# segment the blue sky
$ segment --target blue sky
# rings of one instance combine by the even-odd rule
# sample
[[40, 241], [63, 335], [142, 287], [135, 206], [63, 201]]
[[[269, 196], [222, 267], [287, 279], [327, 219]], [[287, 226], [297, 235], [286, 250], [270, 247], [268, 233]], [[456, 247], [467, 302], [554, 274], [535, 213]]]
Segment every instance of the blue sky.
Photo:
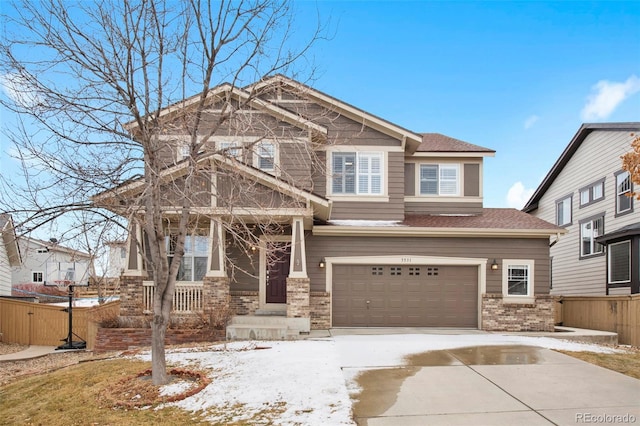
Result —
[[[311, 84], [321, 91], [416, 132], [437, 132], [498, 151], [495, 157], [485, 162], [484, 189], [486, 207], [522, 207], [583, 122], [614, 121], [640, 121], [640, 2], [518, 2], [338, 1], [304, 0], [294, 2], [301, 28], [314, 25], [318, 14], [323, 22], [327, 22], [332, 38], [316, 44], [311, 53], [318, 70]], [[15, 164], [6, 157], [7, 145], [0, 148], [0, 168], [4, 173]]]
[[316, 7], [322, 19], [330, 18], [335, 37], [317, 45], [313, 53], [319, 70], [313, 85], [318, 89], [376, 115], [417, 132], [437, 132], [496, 150], [496, 156], [485, 161], [484, 187], [485, 207], [522, 207], [583, 122], [640, 121], [640, 2], [494, 2], [309, 1], [296, 3], [306, 19], [313, 19]]

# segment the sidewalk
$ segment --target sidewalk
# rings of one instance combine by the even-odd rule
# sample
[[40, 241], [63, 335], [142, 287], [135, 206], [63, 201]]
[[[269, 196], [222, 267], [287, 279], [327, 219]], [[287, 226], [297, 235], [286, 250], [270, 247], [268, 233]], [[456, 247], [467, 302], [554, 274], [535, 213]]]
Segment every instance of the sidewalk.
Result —
[[4, 355], [0, 355], [0, 362], [24, 360], [42, 357], [51, 353], [55, 352], [55, 346], [29, 346], [28, 348], [22, 351]]

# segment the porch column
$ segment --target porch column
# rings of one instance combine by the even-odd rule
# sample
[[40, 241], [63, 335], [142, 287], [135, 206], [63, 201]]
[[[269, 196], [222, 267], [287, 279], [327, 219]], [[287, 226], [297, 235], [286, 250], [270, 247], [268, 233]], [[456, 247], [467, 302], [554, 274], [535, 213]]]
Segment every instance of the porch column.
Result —
[[129, 230], [127, 242], [127, 263], [124, 275], [129, 276], [146, 276], [143, 266], [143, 254], [141, 248], [142, 247], [143, 235], [142, 228], [136, 221], [132, 220], [129, 225]]
[[143, 235], [142, 228], [139, 223], [132, 219], [129, 224], [129, 229], [126, 246], [126, 262], [125, 269], [121, 277], [120, 286], [120, 316], [125, 317], [135, 317], [143, 315], [142, 309], [143, 297], [143, 280], [147, 278], [147, 273], [144, 269], [142, 248]]
[[225, 231], [220, 220], [212, 220], [210, 227], [210, 234], [211, 248], [208, 265], [209, 265], [206, 275], [208, 277], [226, 277], [225, 256]]
[[297, 327], [300, 332], [309, 332], [310, 328], [310, 280], [307, 275], [305, 243], [303, 217], [295, 217], [292, 222], [291, 258], [289, 276], [287, 279], [287, 318], [300, 318], [297, 321]]
[[289, 276], [291, 278], [307, 278], [306, 254], [304, 232], [304, 226], [302, 217], [295, 217], [292, 222], [291, 258]]
[[210, 223], [210, 238], [211, 246], [207, 271], [203, 280], [203, 309], [212, 327], [218, 329], [224, 329], [231, 315], [230, 308], [230, 281], [226, 274], [225, 259], [225, 231], [220, 220], [216, 219], [212, 219]]

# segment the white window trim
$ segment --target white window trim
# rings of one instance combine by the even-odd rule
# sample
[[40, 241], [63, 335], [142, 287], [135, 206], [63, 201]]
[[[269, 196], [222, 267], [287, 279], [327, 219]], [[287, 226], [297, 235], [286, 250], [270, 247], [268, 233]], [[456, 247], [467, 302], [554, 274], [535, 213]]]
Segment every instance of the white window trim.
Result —
[[[256, 143], [253, 148], [253, 167], [260, 170], [271, 173], [275, 173], [279, 168], [279, 145], [270, 140], [266, 140], [261, 142]], [[264, 168], [260, 168], [260, 158], [259, 151], [262, 145], [271, 145], [273, 149], [273, 168], [268, 169]]]
[[[607, 250], [607, 284], [614, 284], [631, 283], [631, 277], [632, 273], [631, 268], [631, 241], [629, 240], [609, 244]], [[622, 281], [611, 281], [611, 255], [612, 251], [610, 248], [613, 246], [620, 245], [625, 243], [628, 247], [629, 267], [629, 274], [628, 272], [629, 279]]]
[[[341, 201], [372, 202], [388, 202], [388, 182], [387, 178], [388, 164], [388, 151], [378, 150], [372, 150], [370, 146], [367, 150], [358, 149], [354, 147], [350, 149], [344, 149], [344, 147], [339, 147], [343, 149], [333, 149], [327, 151], [327, 178], [326, 182], [327, 188], [326, 192], [327, 196], [330, 200], [335, 199]], [[333, 193], [333, 179], [332, 175], [333, 167], [333, 153], [349, 153], [352, 152], [356, 154], [356, 164], [360, 155], [379, 155], [381, 159], [382, 170], [381, 171], [381, 188], [382, 192], [379, 194], [361, 194], [357, 193], [358, 189], [358, 164], [355, 165], [356, 169], [356, 193], [349, 193], [345, 194], [339, 193]]]
[[[464, 178], [463, 173], [464, 167], [461, 167], [461, 163], [452, 163], [442, 162], [438, 163], [432, 162], [420, 162], [416, 164], [415, 179], [416, 197], [420, 197], [421, 199], [428, 198], [450, 198], [463, 197], [462, 192], [462, 183]], [[437, 166], [438, 170], [438, 194], [423, 194], [421, 191], [421, 170], [422, 166], [426, 166], [428, 165]], [[440, 177], [440, 167], [455, 167], [457, 175], [456, 186], [456, 194], [441, 194], [440, 185], [441, 180]], [[480, 196], [475, 198], [482, 198]]]
[[[504, 301], [510, 303], [519, 303], [526, 304], [535, 302], [534, 271], [535, 260], [527, 259], [503, 259], [502, 264], [502, 292]], [[527, 295], [508, 295], [508, 271], [510, 266], [528, 266], [528, 277], [529, 279], [527, 291]]]
[[[602, 234], [591, 238], [591, 245], [593, 250], [591, 253], [585, 254], [583, 251], [583, 226], [588, 223], [591, 223], [591, 231], [593, 235], [594, 222], [601, 219], [602, 221], [602, 227], [604, 231], [604, 219], [606, 215], [602, 214], [583, 221], [579, 223], [578, 233], [579, 243], [580, 244], [579, 251], [580, 258], [584, 259], [603, 255], [604, 251], [604, 246], [596, 242], [595, 239]], [[599, 251], [594, 251], [599, 247], [597, 246], [601, 247]]]

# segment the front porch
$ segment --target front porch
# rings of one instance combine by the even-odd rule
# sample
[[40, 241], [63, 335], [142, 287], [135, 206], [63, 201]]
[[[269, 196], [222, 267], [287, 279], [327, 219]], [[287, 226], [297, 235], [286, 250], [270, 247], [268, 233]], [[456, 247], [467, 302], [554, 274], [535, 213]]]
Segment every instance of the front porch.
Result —
[[[314, 303], [310, 290], [310, 280], [307, 275], [303, 217], [294, 217], [279, 235], [254, 235], [256, 243], [252, 245], [244, 241], [242, 247], [234, 243], [237, 239], [228, 237], [221, 221], [211, 220], [208, 238], [194, 241], [185, 252], [186, 264], [193, 256], [192, 271], [185, 274], [181, 267], [179, 277], [192, 276], [193, 281], [177, 281], [172, 305], [172, 324], [183, 324], [194, 327], [213, 327], [226, 329], [227, 339], [292, 339], [309, 334], [312, 328], [329, 327], [329, 294], [314, 295]], [[121, 282], [121, 317], [137, 317], [148, 318], [152, 314], [155, 286], [148, 276], [143, 259], [135, 243], [130, 243], [128, 264], [130, 268], [126, 271]], [[143, 235], [134, 225], [131, 233], [142, 241]], [[196, 270], [204, 263], [197, 256], [206, 255], [206, 270]], [[321, 312], [312, 312], [312, 305], [319, 307]]]

